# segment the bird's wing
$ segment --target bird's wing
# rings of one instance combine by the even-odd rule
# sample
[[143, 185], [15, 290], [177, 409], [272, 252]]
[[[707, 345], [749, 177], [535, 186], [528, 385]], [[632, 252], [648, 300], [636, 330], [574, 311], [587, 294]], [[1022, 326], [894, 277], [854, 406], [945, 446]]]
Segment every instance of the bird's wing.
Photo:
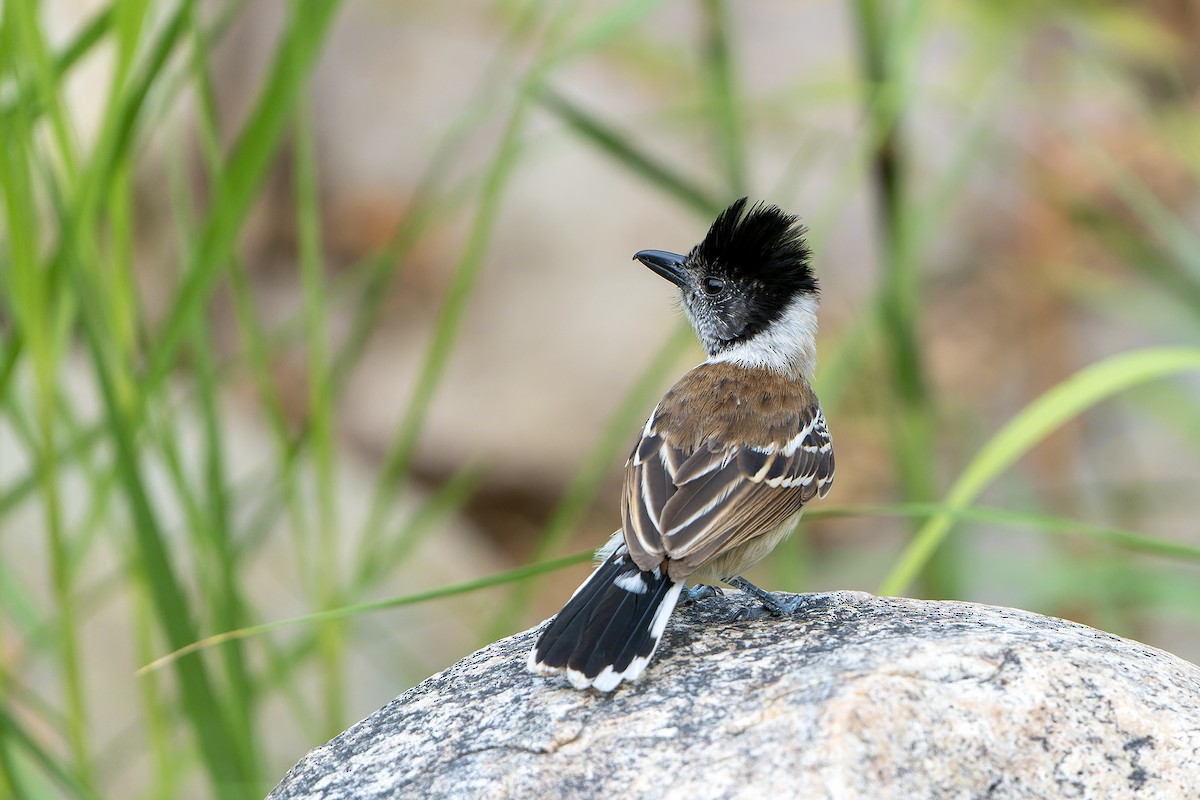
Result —
[[627, 544], [644, 568], [665, 558], [679, 563], [678, 571], [690, 573], [723, 552], [778, 527], [814, 496], [827, 494], [834, 475], [834, 461], [830, 437], [819, 405], [813, 405], [799, 416], [799, 429], [788, 439], [758, 448], [712, 438], [691, 452], [671, 442], [668, 435], [655, 427], [656, 415], [652, 415], [629, 460], [622, 506]]

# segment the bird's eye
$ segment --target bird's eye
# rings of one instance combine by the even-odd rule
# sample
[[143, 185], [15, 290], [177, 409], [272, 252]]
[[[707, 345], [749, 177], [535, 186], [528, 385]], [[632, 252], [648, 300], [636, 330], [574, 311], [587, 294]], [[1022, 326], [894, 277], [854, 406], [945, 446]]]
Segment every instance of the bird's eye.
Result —
[[726, 282], [718, 278], [710, 277], [704, 280], [703, 285], [703, 289], [708, 296], [716, 296], [725, 290], [726, 286]]

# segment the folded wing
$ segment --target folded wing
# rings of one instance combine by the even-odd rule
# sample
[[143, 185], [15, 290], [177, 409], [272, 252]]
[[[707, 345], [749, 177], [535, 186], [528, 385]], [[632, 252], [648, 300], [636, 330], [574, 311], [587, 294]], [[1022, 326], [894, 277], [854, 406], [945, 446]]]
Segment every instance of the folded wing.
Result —
[[754, 447], [713, 436], [693, 449], [674, 443], [654, 425], [658, 414], [652, 415], [628, 463], [622, 507], [626, 541], [635, 560], [645, 569], [670, 558], [672, 577], [680, 580], [723, 552], [780, 526], [814, 496], [825, 496], [833, 480], [834, 462], [831, 442], [820, 407], [815, 404], [798, 417], [799, 423], [788, 438], [780, 434], [775, 442]]

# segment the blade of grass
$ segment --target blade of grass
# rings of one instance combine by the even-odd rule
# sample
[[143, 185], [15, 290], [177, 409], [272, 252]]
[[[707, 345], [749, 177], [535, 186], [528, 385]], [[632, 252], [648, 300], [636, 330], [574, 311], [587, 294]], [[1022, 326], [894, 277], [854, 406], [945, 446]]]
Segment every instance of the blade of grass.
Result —
[[[172, 431], [187, 424], [174, 413], [168, 413], [164, 433], [159, 440], [182, 503], [192, 522], [187, 526], [196, 546], [196, 564], [200, 567], [208, 618], [217, 629], [230, 629], [246, 625], [248, 604], [239, 579], [243, 569], [234, 510], [227, 487], [229, 480], [220, 400], [222, 377], [211, 331], [206, 321], [197, 315], [188, 336], [193, 355], [193, 381], [195, 404], [186, 401], [179, 406], [185, 414], [197, 407], [203, 439], [203, 474], [201, 487], [191, 487]], [[258, 703], [246, 654], [239, 644], [222, 650], [221, 657], [233, 733], [238, 751], [245, 753], [253, 784], [261, 783], [261, 753], [253, 729]], [[209, 34], [196, 13], [187, 16], [188, 72], [198, 95], [198, 137], [203, 160], [211, 174], [220, 169], [220, 153], [216, 133], [215, 97], [208, 74]], [[182, 152], [169, 163], [168, 182], [179, 252], [192, 252], [196, 246], [195, 213], [181, 168], [187, 161]], [[158, 737], [165, 735], [165, 715], [159, 700], [162, 691], [148, 684], [141, 687], [151, 733], [156, 766], [156, 779], [163, 788], [170, 785], [179, 771]], [[152, 643], [147, 631], [139, 627], [138, 652], [151, 653]], [[144, 601], [138, 608], [141, 619], [148, 619]]]
[[362, 614], [441, 599], [512, 583], [587, 561], [593, 556], [591, 550], [528, 565], [481, 578], [410, 595], [354, 604], [298, 617], [257, 625], [234, 631], [228, 631], [196, 641], [175, 650], [138, 669], [136, 673], [139, 677], [182, 660], [188, 655], [225, 642], [256, 636], [291, 626], [308, 625], [349, 618]]
[[[1200, 350], [1188, 348], [1154, 348], [1118, 355], [1087, 367], [1046, 392], [1018, 414], [988, 441], [967, 465], [947, 493], [944, 504], [952, 509], [964, 508], [970, 505], [984, 488], [1054, 429], [1106, 398], [1144, 382], [1200, 369]], [[886, 595], [897, 594], [909, 586], [951, 531], [954, 519], [944, 512], [928, 520], [905, 549], [895, 567], [882, 583], [879, 592]]]
[[[10, 730], [6, 710], [14, 707], [10, 698], [11, 690], [7, 669], [0, 669], [0, 790], [15, 798], [24, 798], [26, 795], [17, 766], [15, 748], [15, 734]], [[7, 609], [10, 598], [22, 594], [9, 585], [12, 583], [11, 572], [4, 565], [0, 565], [0, 600]], [[7, 628], [0, 628], [0, 646], [8, 647], [5, 639]]]
[[[182, 583], [172, 562], [162, 527], [149, 499], [135, 431], [142, 421], [129, 419], [129, 403], [121, 400], [98, 341], [106, 330], [93, 311], [83, 313], [85, 339], [92, 353], [98, 383], [102, 393], [109, 429], [116, 452], [116, 469], [121, 479], [123, 494], [133, 518], [132, 528], [143, 573], [154, 598], [154, 607], [168, 641], [185, 643], [195, 640], [193, 617]], [[210, 774], [220, 795], [231, 798], [241, 796], [236, 787], [244, 786], [244, 765], [232, 746], [234, 739], [226, 730], [220, 704], [205, 665], [197, 659], [180, 664], [178, 677], [189, 721], [195, 726]], [[74, 277], [80, 269], [76, 267], [70, 271]]]
[[[158, 358], [135, 393], [120, 361], [105, 353], [109, 324], [96, 309], [85, 306], [84, 329], [109, 419], [125, 494], [134, 517], [139, 551], [155, 597], [154, 605], [169, 640], [194, 640], [186, 598], [171, 565], [158, 520], [145, 494], [134, 429], [141, 419], [141, 398], [149, 397], [171, 361], [161, 354], [174, 351], [183, 332], [190, 329], [191, 320], [188, 314], [204, 295], [204, 278], [215, 275], [222, 248], [230, 242], [263, 168], [287, 116], [280, 106], [289, 106], [292, 72], [297, 66], [294, 51], [304, 56], [303, 63], [311, 64], [321, 36], [332, 15], [332, 6], [322, 4], [287, 31], [277, 61], [273, 85], [270, 81], [248, 129], [260, 136], [244, 136], [234, 150], [227, 192], [218, 192], [217, 210], [202, 240], [209, 249], [188, 268], [188, 280], [177, 297], [176, 310], [167, 323], [168, 335], [154, 351]], [[203, 663], [195, 661], [178, 672], [189, 720], [197, 727], [207, 770], [218, 793], [232, 797], [252, 783], [251, 772], [224, 729], [227, 722]], [[89, 194], [85, 189], [81, 203], [84, 211], [77, 214], [63, 252], [78, 296], [91, 296], [90, 283], [93, 276], [81, 264], [95, 263], [89, 256], [97, 248], [82, 235]], [[92, 174], [111, 175], [117, 170], [116, 158], [106, 160], [104, 147]], [[140, 103], [122, 107], [126, 113], [116, 127], [116, 141], [133, 125], [127, 111]], [[249, 172], [238, 172], [239, 154]], [[233, 207], [221, 205], [227, 199]]]
[[187, 278], [176, 294], [163, 329], [158, 333], [143, 383], [152, 388], [165, 376], [174, 359], [191, 319], [206, 299], [220, 270], [232, 254], [237, 236], [277, 149], [296, 103], [298, 78], [311, 72], [340, 3], [328, 0], [304, 4], [304, 13], [290, 14], [288, 26], [254, 110], [232, 149], [214, 188], [211, 214], [200, 236], [200, 242], [185, 271]]
[[[0, 732], [4, 733], [3, 741], [10, 742], [16, 747], [20, 747], [51, 780], [70, 796], [86, 800], [100, 800], [100, 796], [63, 767], [56, 756], [40, 745], [37, 739], [31, 732], [26, 730], [4, 705], [0, 705]], [[26, 793], [20, 788], [23, 782], [17, 777], [18, 771], [15, 764], [5, 759], [0, 759], [0, 764], [7, 766], [2, 771], [10, 785], [14, 787], [13, 798], [37, 797], [35, 793]]]
[[[496, 150], [487, 170], [478, 205], [464, 249], [455, 268], [447, 294], [435, 323], [433, 338], [428, 348], [396, 435], [386, 454], [360, 541], [358, 563], [373, 559], [379, 551], [382, 525], [397, 483], [407, 475], [416, 451], [421, 425], [426, 416], [451, 354], [472, 292], [481, 270], [493, 230], [501, 208], [501, 201], [516, 162], [532, 101], [542, 93], [545, 76], [544, 67], [534, 68], [524, 79], [515, 99]], [[550, 27], [555, 28], [562, 24], [563, 16], [561, 8]], [[554, 36], [552, 31], [546, 37], [552, 41]]]
[[[884, 266], [879, 298], [886, 362], [890, 369], [892, 418], [890, 424], [892, 459], [905, 498], [924, 502], [935, 496], [936, 464], [931, 442], [936, 441], [933, 404], [919, 341], [921, 278], [915, 251], [913, 206], [908, 176], [912, 156], [903, 137], [903, 116], [912, 92], [912, 76], [925, 3], [915, 0], [892, 5], [873, 0], [858, 0], [854, 3], [858, 53], [869, 90], [865, 98], [870, 124], [869, 138], [875, 145], [870, 157], [878, 204]], [[958, 577], [953, 552], [940, 552], [925, 576], [929, 593], [940, 596], [958, 595]]]
[[719, 145], [721, 161], [724, 169], [726, 190], [733, 198], [747, 195], [747, 175], [744, 138], [734, 66], [732, 24], [727, 3], [723, 0], [703, 0], [702, 4], [705, 26], [702, 59], [706, 73], [711, 122]]
[[[146, 748], [152, 764], [151, 784], [154, 788], [153, 797], [174, 797], [178, 792], [183, 765], [174, 743], [175, 735], [173, 715], [166, 698], [169, 692], [168, 675], [148, 676], [146, 680], [137, 682], [136, 690], [140, 698]], [[153, 598], [144, 583], [134, 583], [132, 591], [134, 651], [139, 658], [146, 659], [154, 652], [154, 633], [157, 623], [153, 607]]]
[[[54, 59], [55, 83], [61, 85], [67, 74], [78, 62], [100, 42], [109, 31], [112, 20], [112, 6], [109, 5], [97, 12], [75, 35]], [[19, 83], [17, 96], [11, 99], [10, 104], [0, 106], [0, 128], [6, 127], [7, 118], [20, 105], [30, 103], [30, 99], [24, 96], [25, 92], [33, 93], [37, 87]], [[34, 105], [35, 113], [41, 114], [41, 109]]]
[[[39, 465], [35, 463], [26, 475], [15, 480], [0, 493], [0, 517], [6, 516], [32, 495], [36, 490]], [[70, 439], [58, 447], [54, 457], [65, 462], [74, 462], [84, 454], [90, 452], [94, 445], [102, 440], [104, 431], [101, 425], [93, 425]], [[41, 457], [39, 452], [36, 457]]]
[[868, 504], [815, 508], [805, 512], [805, 520], [892, 516], [922, 519], [945, 516], [955, 520], [1001, 524], [1036, 529], [1053, 535], [1080, 535], [1122, 549], [1172, 559], [1200, 562], [1200, 547], [1177, 541], [1119, 528], [1105, 526], [1039, 513], [982, 506], [954, 506], [932, 503], [905, 503], [901, 504]]
[[[303, 99], [303, 86], [297, 85], [296, 91], [300, 99], [295, 116], [295, 172], [300, 265], [306, 333], [308, 382], [308, 425], [315, 463], [316, 555], [310, 575], [318, 607], [322, 610], [338, 606], [342, 594], [338, 547], [338, 511], [335, 499], [334, 414], [328, 345], [328, 310], [325, 303], [326, 291], [321, 246], [314, 142], [310, 120], [311, 109]], [[332, 621], [317, 627], [318, 649], [323, 677], [324, 726], [327, 734], [332, 737], [343, 729], [345, 713], [343, 684], [345, 639], [343, 628]]]
[[77, 158], [74, 138], [58, 84], [59, 76], [48, 44], [42, 31], [35, 4], [9, 4], [3, 9], [4, 23], [11, 52], [19, 55], [20, 63], [13, 63], [11, 70], [16, 79], [16, 85], [30, 88], [32, 97], [22, 98], [32, 106], [25, 106], [22, 114], [30, 131], [40, 112], [48, 117], [52, 141], [56, 148], [57, 157], [53, 166], [61, 170], [65, 177], [75, 174]]
[[539, 98], [540, 104], [558, 118], [578, 135], [648, 182], [706, 217], [716, 213], [723, 205], [714, 193], [698, 186], [683, 174], [679, 173], [637, 148], [630, 138], [600, 120], [551, 89], [545, 89]]
[[395, 535], [387, 537], [388, 544], [381, 552], [378, 558], [362, 564], [351, 585], [355, 592], [361, 594], [405, 561], [427, 536], [437, 531], [438, 527], [464, 506], [486, 478], [486, 470], [476, 465], [468, 465], [435, 488], [424, 503], [405, 520]]
[[[592, 52], [609, 42], [625, 35], [638, 23], [644, 20], [663, 4], [663, 0], [628, 0], [618, 4], [603, 4], [601, 15], [589, 21], [579, 33], [551, 52], [540, 65], [540, 69], [547, 72], [564, 67], [573, 60]], [[529, 7], [537, 7], [539, 3], [531, 3]]]
[[[218, 403], [222, 387], [216, 372], [216, 358], [209, 328], [198, 318], [191, 337], [195, 381], [198, 386], [200, 424], [203, 436], [203, 478], [200, 486], [191, 490], [179, 463], [175, 468], [179, 493], [187, 495], [184, 505], [198, 505], [192, 531], [199, 544], [197, 564], [206, 568], [208, 589], [205, 594], [210, 617], [218, 630], [246, 624], [244, 587], [239, 580], [244, 571], [236, 541], [235, 521], [226, 490], [228, 470], [224, 450], [222, 419]], [[257, 704], [251, 689], [252, 680], [245, 653], [238, 645], [222, 650], [222, 663], [231, 721], [230, 729], [239, 752], [244, 752], [251, 785], [258, 785], [263, 777], [256, 771], [261, 762], [259, 743], [255, 741], [253, 719]], [[173, 432], [187, 424], [172, 413], [162, 439], [165, 450], [174, 450]]]
[[[662, 4], [661, 0], [629, 0], [604, 10], [598, 18], [591, 20], [579, 34], [548, 55], [539, 65], [537, 71], [547, 73], [553, 68], [560, 68], [580, 57], [625, 34], [637, 23], [643, 20]], [[612, 153], [636, 171], [649, 170], [645, 175], [655, 181], [665, 178], [662, 188], [670, 190], [687, 189], [689, 182], [681, 176], [644, 156], [623, 136], [571, 104], [567, 103], [563, 110], [567, 112], [568, 122], [578, 113], [579, 132], [594, 138], [594, 142], [603, 149], [613, 148]], [[696, 207], [705, 217], [724, 207], [725, 202], [717, 198], [710, 200], [706, 207]], [[725, 75], [715, 75], [716, 80], [727, 80], [732, 90], [731, 66], [727, 63], [717, 67], [726, 70]], [[686, 202], [694, 202], [707, 194], [686, 191], [681, 198]], [[728, 121], [736, 121], [731, 99]], [[559, 102], [568, 102], [560, 95], [553, 95]]]
[[[1188, 316], [1192, 325], [1200, 326], [1200, 276], [1191, 276], [1170, 253], [1164, 253], [1154, 240], [1135, 230], [1096, 204], [1079, 204], [1072, 211], [1072, 216], [1079, 228], [1093, 236], [1104, 250], [1114, 253], [1144, 277], [1151, 287], [1133, 285], [1115, 275], [1108, 286], [1091, 275], [1082, 276], [1068, 288], [1088, 303], [1103, 298], [1117, 313], [1134, 313], [1144, 306], [1149, 307], [1148, 314], [1161, 321], [1165, 302], [1180, 314]], [[1154, 291], [1157, 295], [1138, 305], [1139, 294]], [[1131, 298], [1132, 309], [1126, 309], [1126, 298]]]
[[[22, 103], [10, 117], [5, 143], [0, 144], [0, 180], [8, 225], [7, 238], [11, 255], [11, 284], [17, 321], [28, 343], [34, 378], [34, 412], [36, 432], [36, 484], [45, 521], [51, 584], [57, 611], [57, 665], [67, 705], [67, 738], [75, 775], [80, 784], [91, 787], [93, 779], [75, 597], [73, 589], [72, 544], [64, 522], [60, 491], [61, 472], [57, 455], [55, 399], [59, 392], [57, 369], [64, 347], [56, 325], [62, 304], [50, 286], [49, 275], [40, 268], [37, 238], [40, 229], [30, 200], [35, 197], [33, 165], [40, 156], [32, 110]], [[5, 70], [36, 83], [39, 102], [50, 110], [53, 131], [65, 172], [71, 172], [74, 157], [70, 134], [57, 94], [49, 52], [31, 8], [16, 9], [10, 6], [4, 10], [0, 46], [7, 54], [1, 59]], [[12, 59], [23, 59], [26, 63], [20, 66]]]
[[118, 76], [124, 85], [115, 84], [110, 97], [112, 101], [102, 121], [92, 156], [79, 172], [78, 188], [63, 228], [69, 232], [59, 244], [60, 250], [52, 260], [53, 270], [58, 274], [64, 261], [71, 256], [60, 249], [69, 245], [78, 246], [86, 228], [96, 223], [102, 201], [113, 181], [113, 173], [129, 162], [133, 135], [147, 96], [180, 38], [190, 7], [190, 2], [184, 2], [163, 26], [150, 48], [144, 64], [136, 76], [126, 78], [128, 70], [122, 70]]
[[[612, 466], [625, 454], [639, 425], [648, 413], [661, 386], [662, 376], [668, 374], [680, 355], [694, 340], [690, 326], [681, 322], [650, 360], [603, 429], [569, 484], [542, 531], [529, 558], [536, 560], [545, 558], [560, 549], [583, 517]], [[515, 588], [493, 618], [486, 630], [485, 638], [491, 640], [507, 634], [516, 626], [532, 599], [536, 586], [531, 583]], [[614, 528], [618, 526], [614, 512]]]
[[1088, 151], [1124, 204], [1150, 231], [1154, 239], [1161, 243], [1163, 251], [1184, 269], [1193, 281], [1200, 281], [1200, 236], [1178, 215], [1169, 210], [1147, 185], [1107, 153], [1091, 144]]

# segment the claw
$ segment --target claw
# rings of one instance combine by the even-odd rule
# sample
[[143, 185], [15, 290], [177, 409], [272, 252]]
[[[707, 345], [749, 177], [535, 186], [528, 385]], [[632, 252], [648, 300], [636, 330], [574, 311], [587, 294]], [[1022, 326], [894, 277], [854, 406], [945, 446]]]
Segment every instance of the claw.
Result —
[[686, 589], [682, 602], [686, 604], [694, 603], [702, 600], [723, 595], [723, 590], [719, 587], [703, 584], [698, 584]]
[[[806, 599], [803, 595], [785, 600], [761, 589], [743, 578], [735, 577], [724, 581], [734, 587], [755, 598], [761, 603], [761, 607], [758, 611], [764, 611], [774, 616], [780, 616], [794, 614], [806, 605]], [[760, 613], [752, 617], [748, 614], [739, 618], [743, 619], [757, 619], [764, 615]]]

